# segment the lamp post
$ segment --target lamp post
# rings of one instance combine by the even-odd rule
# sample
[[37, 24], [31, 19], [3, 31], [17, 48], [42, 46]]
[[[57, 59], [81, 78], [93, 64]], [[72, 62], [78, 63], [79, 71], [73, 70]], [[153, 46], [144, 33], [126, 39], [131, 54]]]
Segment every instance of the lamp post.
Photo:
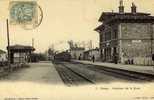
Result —
[[11, 71], [10, 58], [10, 44], [9, 31], [9, 23], [7, 18], [6, 22], [7, 26], [7, 41], [8, 45], [7, 43], [8, 47], [7, 45], [8, 58], [8, 70]]

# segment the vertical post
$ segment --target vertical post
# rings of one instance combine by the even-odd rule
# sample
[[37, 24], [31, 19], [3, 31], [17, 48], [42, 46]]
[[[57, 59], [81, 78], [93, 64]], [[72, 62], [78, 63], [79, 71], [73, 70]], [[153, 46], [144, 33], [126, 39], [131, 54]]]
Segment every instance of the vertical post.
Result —
[[11, 71], [10, 58], [10, 44], [9, 31], [9, 23], [7, 18], [6, 22], [7, 26], [7, 39], [8, 47], [7, 45], [8, 57], [8, 67], [9, 71]]
[[151, 26], [151, 65], [153, 65], [153, 58], [152, 60], [153, 52], [153, 23], [149, 26]]
[[91, 53], [92, 45], [92, 40], [90, 40], [89, 43], [90, 55], [91, 58], [90, 59], [92, 58], [92, 51]]
[[32, 47], [34, 47], [34, 38], [32, 38]]
[[119, 52], [118, 61], [120, 58], [120, 63], [124, 63], [124, 60], [122, 54], [122, 42], [121, 37], [122, 39], [122, 35], [121, 28], [122, 30], [121, 26], [123, 25], [119, 24], [119, 39], [120, 37], [119, 44]]

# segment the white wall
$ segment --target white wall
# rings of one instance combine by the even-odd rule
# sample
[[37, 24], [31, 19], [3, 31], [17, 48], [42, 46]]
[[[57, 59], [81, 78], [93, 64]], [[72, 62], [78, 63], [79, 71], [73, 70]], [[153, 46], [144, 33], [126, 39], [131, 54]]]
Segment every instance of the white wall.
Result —
[[[74, 59], [78, 59], [81, 53], [81, 60], [83, 58], [83, 54], [84, 50], [72, 50], [71, 53], [71, 57]], [[76, 58], [75, 56], [76, 54]]]
[[95, 56], [95, 60], [100, 60], [100, 52], [96, 50], [93, 50], [89, 52], [89, 57], [90, 55], [92, 58], [93, 54]]
[[0, 55], [0, 62], [5, 61], [7, 61], [7, 54], [5, 53], [1, 54]]
[[20, 63], [18, 62], [22, 63], [26, 62], [25, 57], [26, 59], [26, 54], [24, 53], [14, 53], [14, 63]]

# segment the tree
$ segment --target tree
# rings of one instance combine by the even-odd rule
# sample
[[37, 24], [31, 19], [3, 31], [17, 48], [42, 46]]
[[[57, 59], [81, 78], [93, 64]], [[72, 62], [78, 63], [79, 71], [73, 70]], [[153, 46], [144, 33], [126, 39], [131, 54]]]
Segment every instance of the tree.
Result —
[[72, 40], [68, 41], [68, 42], [70, 49], [74, 48], [74, 44], [73, 40]]

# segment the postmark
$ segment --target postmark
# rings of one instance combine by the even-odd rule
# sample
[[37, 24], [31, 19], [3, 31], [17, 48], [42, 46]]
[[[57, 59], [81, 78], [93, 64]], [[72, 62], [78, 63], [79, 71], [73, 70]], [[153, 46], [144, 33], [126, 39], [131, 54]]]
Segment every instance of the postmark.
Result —
[[42, 21], [43, 15], [43, 13], [41, 7], [39, 6], [38, 5], [36, 1], [11, 1], [10, 4], [9, 15], [10, 13], [10, 24], [15, 25], [19, 25], [23, 27], [25, 29], [33, 29], [39, 26]]

